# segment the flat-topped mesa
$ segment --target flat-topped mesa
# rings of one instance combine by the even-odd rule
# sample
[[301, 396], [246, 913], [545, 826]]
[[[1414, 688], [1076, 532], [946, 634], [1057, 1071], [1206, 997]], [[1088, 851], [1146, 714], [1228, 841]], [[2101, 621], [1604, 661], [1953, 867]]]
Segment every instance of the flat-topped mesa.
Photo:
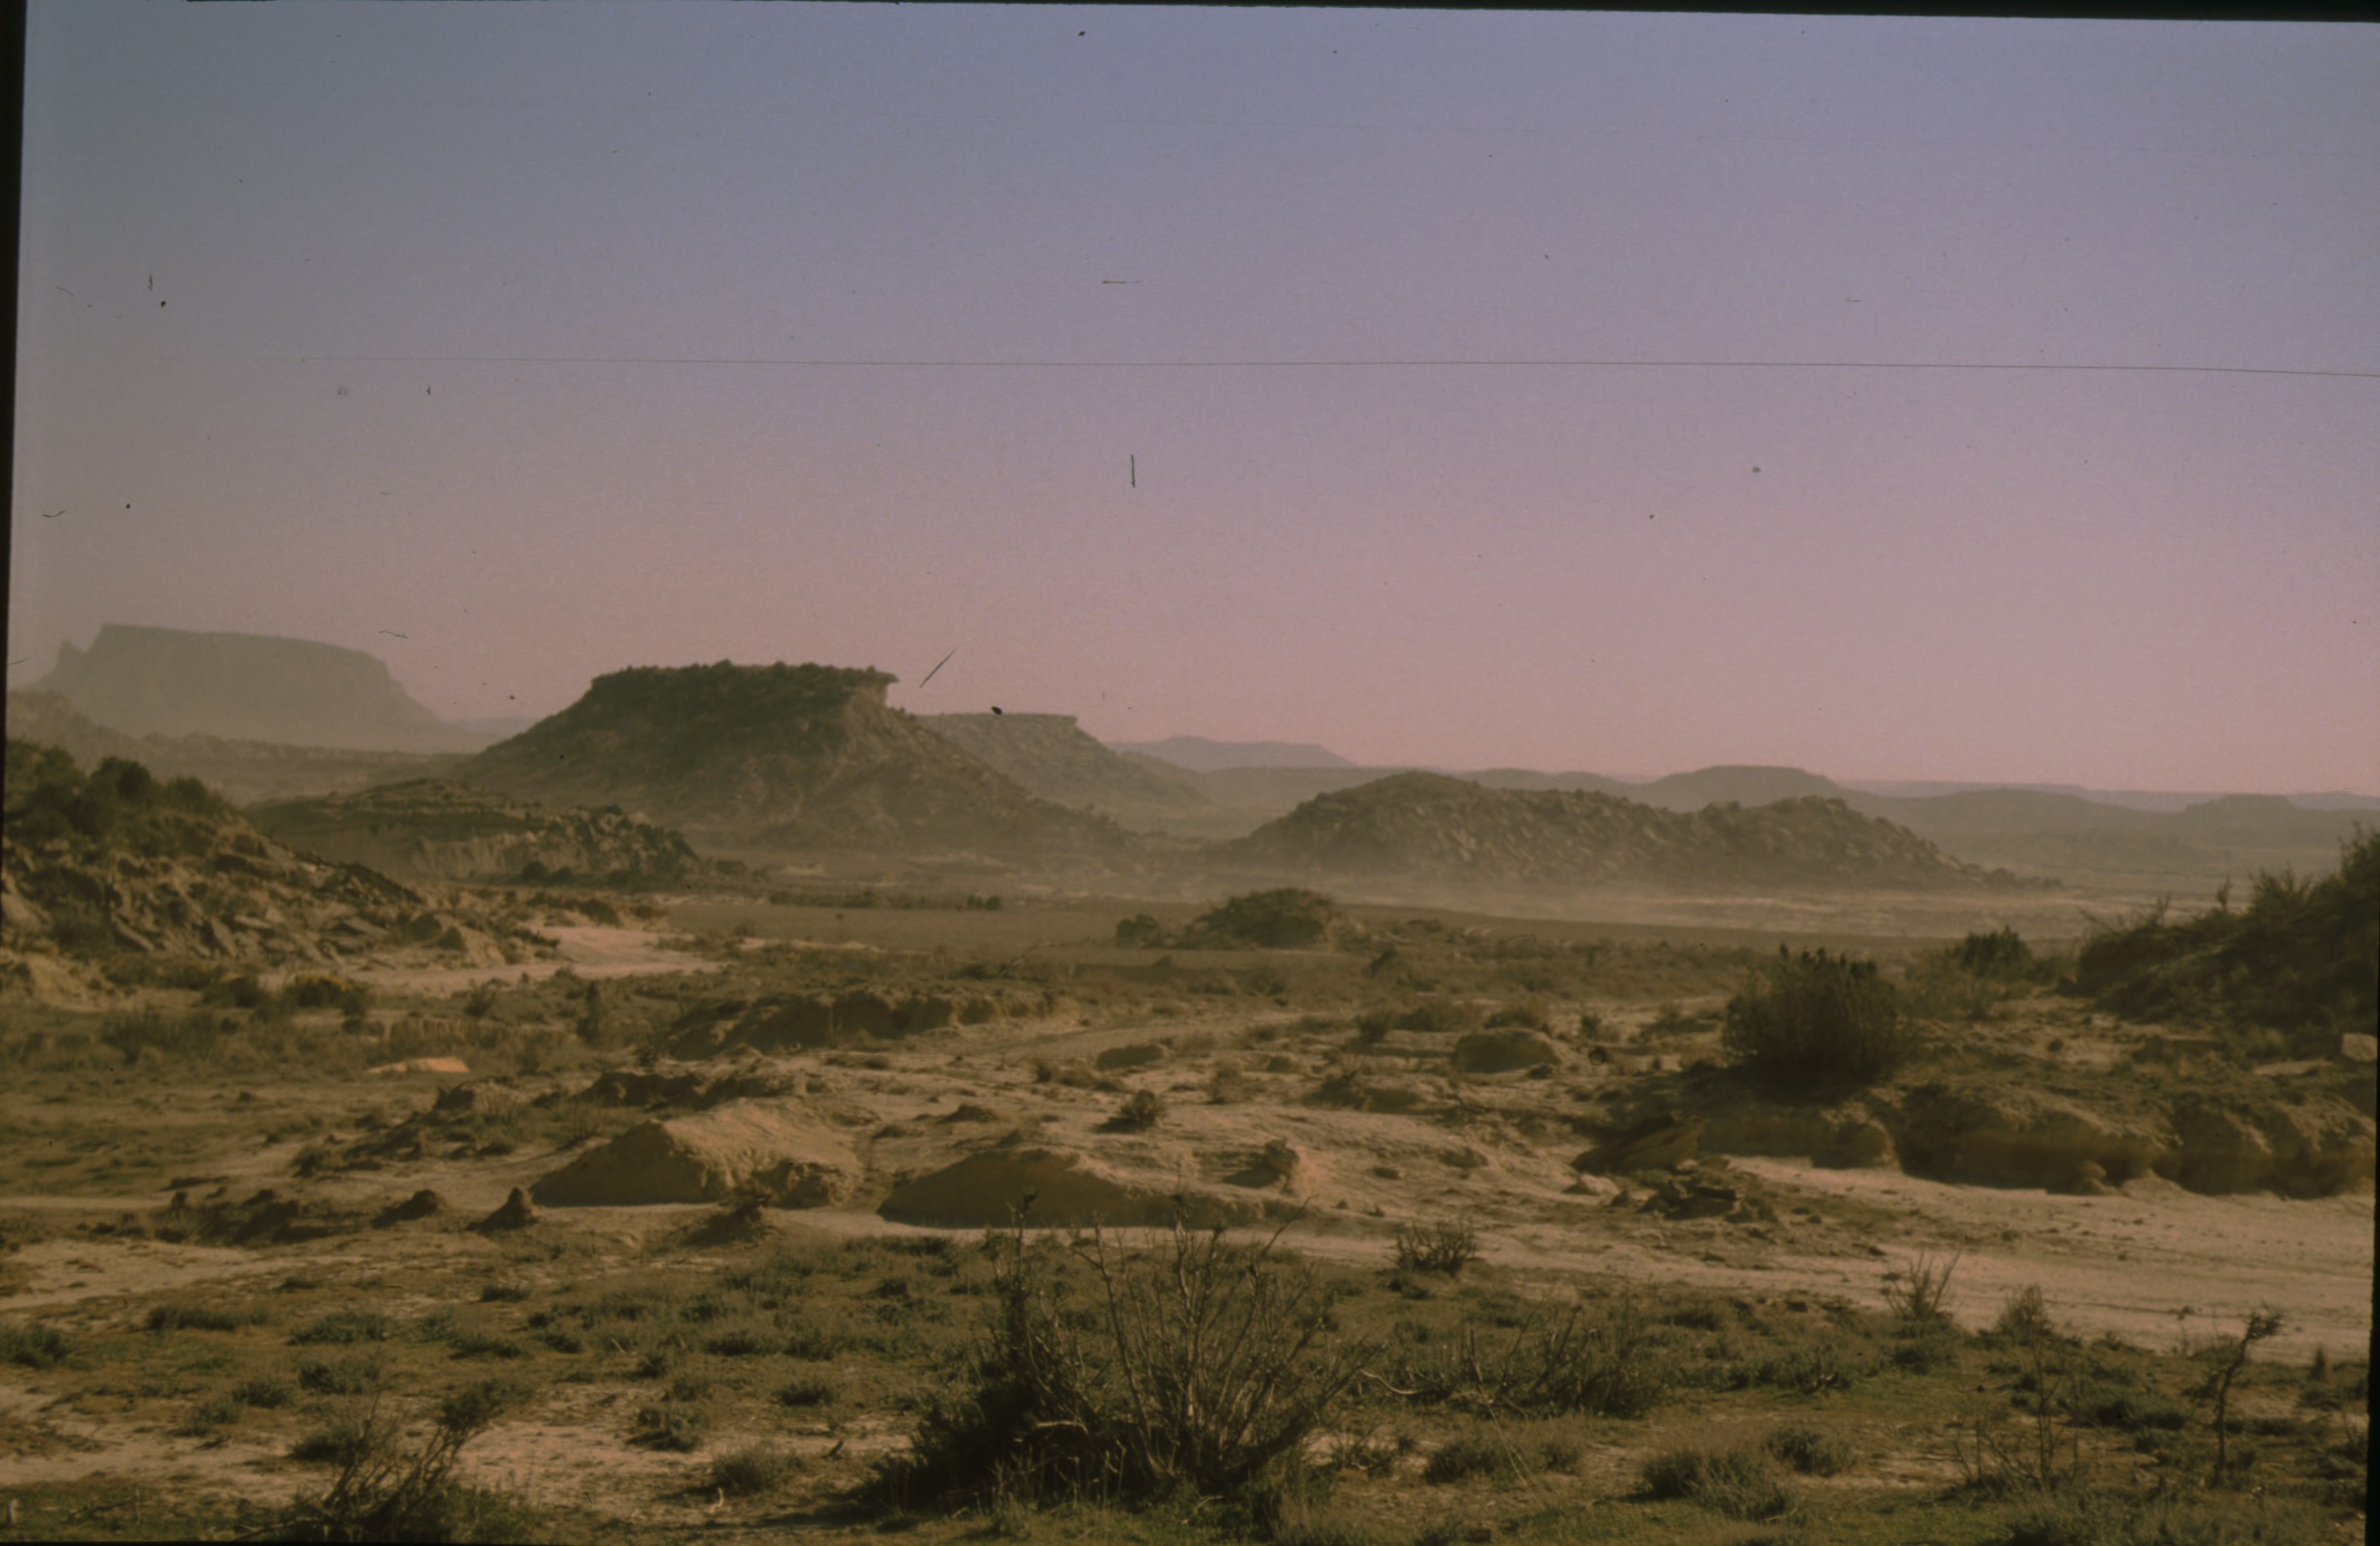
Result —
[[746, 665], [723, 663], [677, 667], [635, 667], [599, 676], [575, 704], [463, 764], [451, 776], [517, 798], [553, 805], [612, 805], [704, 839], [791, 849], [957, 848], [1089, 850], [1113, 846], [1121, 836], [1102, 823], [1037, 801], [1017, 785], [888, 704], [889, 673], [811, 664]]
[[465, 752], [486, 746], [488, 737], [448, 724], [404, 692], [382, 661], [369, 653], [312, 640], [230, 633], [204, 633], [110, 623], [102, 625], [89, 651], [62, 643], [56, 666], [35, 688], [57, 693], [100, 726], [132, 735], [199, 735], [345, 750]]

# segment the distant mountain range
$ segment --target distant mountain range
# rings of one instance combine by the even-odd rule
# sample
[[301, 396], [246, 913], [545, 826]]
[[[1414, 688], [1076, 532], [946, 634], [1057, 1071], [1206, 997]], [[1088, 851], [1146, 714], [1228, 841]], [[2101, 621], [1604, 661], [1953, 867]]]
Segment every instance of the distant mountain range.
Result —
[[62, 643], [56, 665], [34, 688], [62, 696], [97, 725], [128, 735], [208, 736], [291, 746], [363, 751], [470, 752], [488, 745], [491, 738], [446, 722], [404, 692], [381, 660], [365, 652], [310, 640], [229, 633], [200, 633], [109, 623], [102, 626], [89, 651]]
[[[485, 734], [445, 722], [406, 695], [374, 656], [311, 641], [106, 625], [88, 652], [67, 645], [41, 690], [8, 694], [9, 734], [63, 746], [79, 757], [127, 756], [166, 775], [195, 775], [240, 802], [337, 794], [440, 776], [553, 808], [609, 806], [729, 849], [980, 854], [1139, 866], [1184, 856], [1186, 840], [1231, 844], [1228, 863], [1408, 864], [1432, 874], [1467, 861], [1514, 876], [1818, 877], [1827, 844], [1873, 884], [1931, 883], [1938, 865], [1997, 867], [2153, 893], [2264, 869], [2322, 870], [2380, 805], [2366, 796], [2210, 797], [2042, 786], [1842, 783], [1798, 768], [1725, 765], [1635, 782], [1583, 772], [1365, 768], [1313, 744], [1174, 739], [1103, 746], [1065, 714], [908, 716], [887, 706], [885, 674], [817, 665], [648, 667], [601, 676], [572, 707], [519, 729], [473, 756], [389, 747], [483, 746]], [[401, 820], [375, 807], [317, 813], [332, 828], [449, 826], [457, 811], [414, 800]], [[1452, 824], [1442, 847], [1390, 819], [1394, 810], [1429, 810]], [[1876, 822], [1936, 853], [1875, 847]], [[1700, 826], [1660, 826], [1663, 817], [1700, 817]]]

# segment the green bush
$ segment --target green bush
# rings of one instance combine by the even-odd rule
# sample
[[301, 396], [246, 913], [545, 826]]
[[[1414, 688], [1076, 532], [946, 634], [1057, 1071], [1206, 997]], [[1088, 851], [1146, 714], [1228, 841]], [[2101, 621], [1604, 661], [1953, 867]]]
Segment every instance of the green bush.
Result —
[[2227, 905], [2177, 922], [2163, 905], [2102, 929], [2082, 945], [2075, 963], [2074, 989], [2103, 1009], [2129, 1018], [2224, 1023], [2289, 1031], [2369, 1030], [2380, 1014], [2380, 832], [2365, 832], [2344, 848], [2337, 873], [2310, 882], [2288, 873], [2257, 875], [2248, 908], [2234, 911]]
[[1980, 978], [2001, 981], [2019, 981], [2029, 975], [2034, 965], [2034, 956], [2028, 945], [2014, 929], [2005, 927], [1990, 934], [1972, 932], [1949, 951], [1950, 958], [1961, 969]]
[[1896, 989], [1881, 978], [1874, 963], [1831, 955], [1824, 950], [1790, 953], [1781, 949], [1777, 960], [1726, 1006], [1721, 1044], [1738, 1065], [1762, 1082], [1797, 1091], [1863, 1086], [1888, 1076], [1905, 1065], [1918, 1049], [1918, 1037]]
[[1207, 941], [1238, 943], [1266, 948], [1302, 948], [1325, 939], [1341, 919], [1336, 904], [1326, 895], [1300, 888], [1284, 888], [1234, 896], [1204, 914], [1192, 925], [1191, 934]]

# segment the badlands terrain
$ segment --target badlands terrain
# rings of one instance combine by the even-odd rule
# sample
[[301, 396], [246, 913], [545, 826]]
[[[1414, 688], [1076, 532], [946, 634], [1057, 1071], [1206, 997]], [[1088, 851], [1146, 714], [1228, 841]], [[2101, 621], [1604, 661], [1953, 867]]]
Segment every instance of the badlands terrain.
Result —
[[[1965, 802], [1929, 828], [1815, 787], [1732, 802], [1573, 780], [1362, 770], [1264, 816], [1248, 788], [1348, 774], [1328, 765], [1201, 769], [1115, 754], [1056, 715], [917, 719], [884, 707], [881, 672], [724, 666], [614, 674], [566, 713], [472, 755], [430, 745], [326, 748], [231, 800], [172, 761], [293, 765], [170, 716], [110, 723], [60, 695], [33, 703], [53, 748], [23, 742], [12, 698], [0, 1027], [0, 1538], [634, 1539], [798, 1533], [951, 1540], [2206, 1542], [2361, 1540], [2366, 1507], [2380, 847], [2334, 810], [2121, 811], [2064, 848], [2102, 868], [2027, 864], [2071, 828], [2003, 827], [1962, 849], [1971, 795], [1866, 797]], [[2254, 856], [2316, 849], [2329, 862], [2256, 879]]]

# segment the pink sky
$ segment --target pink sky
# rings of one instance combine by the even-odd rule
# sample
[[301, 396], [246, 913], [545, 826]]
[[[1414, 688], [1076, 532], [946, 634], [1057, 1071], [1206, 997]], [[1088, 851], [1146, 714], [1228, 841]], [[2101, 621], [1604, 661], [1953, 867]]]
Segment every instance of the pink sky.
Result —
[[[1656, 773], [1717, 762], [1793, 763], [1845, 778], [2009, 779], [2192, 789], [2380, 791], [2380, 28], [1508, 14], [811, 7], [35, 7], [30, 33], [10, 684], [26, 685], [104, 621], [294, 635], [373, 650], [419, 698], [451, 717], [553, 712], [600, 672], [630, 665], [806, 659], [893, 670], [904, 707], [1072, 712], [1097, 736], [1312, 740], [1358, 760]], [[2340, 373], [1751, 368], [1710, 362], [2206, 366]]]

